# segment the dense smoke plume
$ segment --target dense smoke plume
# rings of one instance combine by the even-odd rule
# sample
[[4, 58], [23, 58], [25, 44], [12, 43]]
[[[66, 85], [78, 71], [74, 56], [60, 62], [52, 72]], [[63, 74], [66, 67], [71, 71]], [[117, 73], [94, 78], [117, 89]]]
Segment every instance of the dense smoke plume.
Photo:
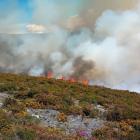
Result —
[[[56, 3], [45, 0], [41, 3], [40, 0], [35, 0], [30, 3], [34, 8], [33, 16], [27, 28], [26, 34], [20, 34], [16, 35], [10, 34], [0, 34], [0, 72], [20, 73], [38, 76], [41, 75], [47, 75], [48, 71], [52, 72], [53, 77], [60, 78], [64, 75], [67, 79], [72, 77], [81, 82], [84, 77], [90, 80], [90, 84], [97, 84], [107, 86], [112, 88], [125, 89], [140, 92], [140, 46], [140, 6], [140, 2], [135, 6], [136, 1], [125, 1], [117, 0], [113, 2], [110, 0], [99, 0], [99, 2], [92, 0], [81, 0], [74, 6], [78, 14], [70, 17], [69, 13], [71, 12], [70, 0], [65, 3], [61, 0], [60, 3]], [[11, 8], [11, 12], [7, 12], [3, 17], [0, 13], [0, 18], [2, 21], [0, 25], [1, 33], [11, 33], [18, 30], [21, 25], [15, 26], [4, 25], [8, 20], [10, 24], [14, 24], [12, 19], [8, 16], [9, 14], [16, 21], [17, 12], [25, 16], [26, 16], [26, 13], [16, 11]], [[49, 5], [46, 11], [46, 4]], [[6, 26], [10, 27], [7, 30]], [[43, 33], [41, 34], [34, 34], [36, 33]], [[100, 2], [103, 5], [99, 5]], [[17, 27], [15, 31], [15, 27]]]

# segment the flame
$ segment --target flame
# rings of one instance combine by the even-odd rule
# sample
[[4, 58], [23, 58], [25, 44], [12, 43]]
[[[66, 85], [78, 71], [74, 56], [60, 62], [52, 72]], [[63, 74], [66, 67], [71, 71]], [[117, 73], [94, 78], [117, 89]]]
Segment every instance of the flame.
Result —
[[[43, 77], [52, 78], [52, 75], [50, 71], [48, 71], [48, 75], [46, 76], [42, 76], [42, 75], [39, 77]], [[67, 81], [72, 82], [76, 82], [74, 78], [71, 78]], [[85, 77], [84, 82], [84, 84], [88, 84], [88, 81]], [[62, 79], [64, 82], [66, 78], [63, 76]], [[102, 85], [101, 87], [103, 87]]]
[[65, 80], [65, 77], [63, 75], [62, 80]]
[[71, 78], [70, 80], [69, 78], [69, 82], [75, 82], [75, 79]]
[[88, 81], [85, 77], [84, 82], [84, 84], [88, 84]]
[[52, 78], [51, 72], [49, 70], [47, 78]]

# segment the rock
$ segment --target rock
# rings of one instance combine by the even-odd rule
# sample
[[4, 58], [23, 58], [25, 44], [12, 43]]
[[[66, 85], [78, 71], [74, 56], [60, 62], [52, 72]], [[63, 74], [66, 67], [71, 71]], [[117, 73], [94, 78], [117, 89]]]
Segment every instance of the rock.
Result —
[[76, 107], [77, 106], [79, 105], [79, 100], [77, 100], [74, 102]]
[[[86, 131], [91, 137], [92, 130], [94, 130], [100, 127], [103, 127], [104, 125], [104, 121], [94, 119], [90, 118], [84, 119], [82, 121], [82, 115], [76, 115], [78, 116], [70, 115], [69, 115], [67, 119], [68, 121], [69, 122], [65, 122], [63, 123], [58, 121], [57, 118], [59, 113], [60, 112], [55, 110], [49, 109], [32, 109], [32, 111], [29, 107], [27, 110], [27, 112], [29, 115], [33, 115], [40, 119], [41, 121], [41, 126], [46, 126], [50, 127], [48, 126], [53, 126], [66, 131], [69, 135], [70, 133], [70, 131], [75, 130], [73, 131], [79, 130]], [[85, 123], [89, 123], [88, 124], [86, 127]], [[52, 116], [56, 115], [55, 116], [55, 117]], [[35, 112], [37, 113], [34, 113]]]
[[40, 118], [39, 115], [32, 114], [32, 116], [36, 116], [34, 117]]
[[94, 108], [99, 110], [99, 114], [101, 115], [106, 111], [103, 106], [99, 105], [95, 106]]

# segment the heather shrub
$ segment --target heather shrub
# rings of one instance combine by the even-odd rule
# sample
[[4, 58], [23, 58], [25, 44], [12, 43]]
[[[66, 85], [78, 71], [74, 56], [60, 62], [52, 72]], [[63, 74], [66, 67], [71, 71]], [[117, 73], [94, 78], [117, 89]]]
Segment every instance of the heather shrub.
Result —
[[57, 118], [58, 120], [58, 121], [62, 122], [66, 122], [67, 120], [67, 115], [66, 115], [62, 112], [63, 113], [59, 113]]
[[46, 99], [47, 95], [46, 94], [42, 94], [40, 93], [36, 95], [35, 98], [36, 102], [43, 103], [45, 106], [46, 102]]
[[[26, 114], [26, 111], [25, 105], [21, 104], [23, 103], [17, 103], [19, 104], [8, 107], [8, 110], [11, 110], [13, 114], [22, 113], [20, 114]], [[25, 112], [25, 113], [24, 113], [24, 112]]]
[[28, 93], [25, 91], [19, 91], [15, 93], [14, 96], [15, 98], [20, 99], [27, 99], [28, 97]]
[[39, 93], [37, 90], [33, 89], [31, 89], [28, 93], [28, 97], [31, 98], [35, 97], [33, 96]]
[[24, 114], [25, 111], [26, 113], [26, 109], [24, 104], [17, 101], [17, 100], [10, 97], [8, 99], [7, 97], [4, 103], [4, 109], [5, 107], [8, 111], [12, 111], [13, 114], [22, 113]]
[[26, 107], [31, 107], [35, 109], [40, 109], [38, 108], [43, 109], [45, 108], [45, 107], [43, 103], [42, 102], [40, 103], [34, 99], [28, 99], [30, 100], [26, 100], [25, 103]]
[[17, 91], [23, 91], [27, 90], [27, 87], [26, 86], [21, 84], [22, 85], [19, 85], [17, 89], [19, 90]]
[[71, 132], [75, 135], [76, 135], [75, 139], [83, 139], [88, 137], [89, 136], [87, 132], [85, 131], [73, 131], [75, 132]]
[[96, 116], [95, 110], [92, 109], [89, 115], [90, 117], [91, 118], [95, 118]]
[[67, 106], [60, 106], [60, 109], [59, 110], [65, 114], [70, 114], [69, 109], [69, 107]]
[[3, 132], [3, 130], [7, 129], [11, 129], [12, 125], [14, 120], [11, 114], [7, 115], [8, 114], [4, 111], [0, 109], [0, 131]]
[[6, 83], [1, 85], [0, 86], [0, 92], [8, 91], [12, 90], [12, 85], [10, 83]]
[[89, 102], [83, 101], [78, 103], [80, 104], [79, 105], [83, 107], [84, 106], [89, 106], [91, 104]]
[[132, 121], [131, 125], [136, 129], [134, 130], [136, 130], [140, 131], [140, 120], [136, 120]]
[[62, 101], [63, 99], [65, 101], [67, 105], [71, 106], [75, 104], [74, 103], [71, 97], [69, 96], [64, 96], [66, 97], [62, 97]]
[[118, 121], [130, 119], [135, 120], [140, 118], [140, 110], [138, 109], [133, 108], [129, 106], [124, 104], [125, 105], [119, 105], [114, 107], [113, 110], [107, 111], [106, 116], [107, 114], [107, 120], [116, 121]]
[[129, 124], [128, 124], [124, 121], [122, 120], [119, 124], [120, 129], [124, 131], [131, 131], [132, 130]]
[[95, 130], [95, 131], [92, 132], [92, 136], [100, 140], [104, 139], [107, 140], [124, 140], [122, 139], [127, 140], [136, 140], [140, 139], [140, 133], [137, 131], [133, 130], [129, 131], [131, 130], [127, 131], [128, 130], [123, 131], [120, 129], [119, 131], [115, 130], [111, 127], [109, 126], [105, 126], [104, 128], [100, 128]]
[[41, 88], [42, 92], [46, 94], [47, 96], [49, 93], [48, 88], [42, 88], [42, 90]]
[[17, 105], [18, 103], [19, 102], [15, 99], [10, 97], [8, 98], [6, 98], [3, 104], [4, 106], [8, 106]]
[[46, 106], [51, 105], [55, 106], [58, 105], [64, 105], [64, 101], [62, 101], [62, 98], [58, 96], [52, 95], [53, 94], [49, 95], [43, 94], [38, 94], [35, 96], [35, 100], [40, 103], [42, 103]]
[[83, 114], [86, 116], [90, 116], [91, 118], [95, 118], [96, 114], [94, 109], [91, 108], [91, 106], [85, 106], [81, 109], [83, 110]]
[[89, 96], [85, 94], [81, 99], [80, 97], [80, 102], [85, 102], [92, 103], [96, 103], [96, 100], [94, 96]]
[[30, 128], [23, 126], [25, 127], [20, 128], [22, 127], [18, 127], [17, 129], [17, 133], [16, 131], [17, 135], [21, 138], [19, 139], [25, 140], [29, 139], [27, 140], [32, 140], [37, 137], [36, 136], [35, 130], [31, 129], [28, 129]]
[[107, 120], [112, 121], [121, 121], [123, 119], [123, 115], [122, 110], [117, 107], [116, 106], [113, 110], [106, 112], [106, 116]]
[[70, 114], [73, 115], [71, 114], [76, 115], [82, 115], [82, 108], [79, 106], [73, 106], [69, 108], [69, 110], [68, 114]]

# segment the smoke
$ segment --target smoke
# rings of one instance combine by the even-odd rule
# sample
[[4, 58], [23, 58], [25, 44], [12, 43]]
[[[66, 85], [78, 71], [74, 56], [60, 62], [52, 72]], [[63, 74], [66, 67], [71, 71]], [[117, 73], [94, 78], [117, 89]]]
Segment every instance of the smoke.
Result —
[[84, 82], [83, 81], [84, 76], [86, 79], [86, 77], [90, 77], [90, 75], [92, 75], [91, 71], [94, 67], [94, 62], [91, 60], [82, 60], [84, 59], [80, 56], [76, 58], [75, 59], [73, 63], [74, 72], [70, 75], [70, 77], [74, 77], [76, 80]]
[[[113, 10], [118, 10], [116, 9], [125, 10], [132, 9], [134, 6], [138, 1], [139, 0], [118, 0], [114, 1], [110, 0], [76, 0], [78, 1], [72, 0], [66, 0], [68, 1], [62, 0], [57, 1], [53, 0], [45, 0], [41, 2], [39, 1], [41, 0], [32, 0], [30, 3], [30, 5], [36, 10], [34, 10], [31, 22], [33, 24], [42, 25], [47, 28], [48, 28], [53, 25], [57, 25], [62, 28], [70, 31], [74, 31], [79, 29], [82, 27], [86, 27], [92, 29], [94, 26], [95, 22], [99, 16], [101, 16], [104, 11], [108, 9]], [[70, 15], [73, 14], [74, 12], [74, 15]]]
[[[27, 27], [28, 34], [13, 35], [13, 34], [0, 34], [0, 72], [20, 73], [38, 76], [41, 75], [47, 75], [48, 71], [52, 71], [53, 77], [60, 78], [65, 75], [66, 79], [73, 77], [78, 81], [82, 81], [84, 77], [90, 80], [90, 84], [94, 84], [103, 85], [111, 88], [126, 89], [133, 91], [140, 92], [140, 46], [140, 15], [140, 2], [134, 8], [132, 1], [123, 1], [118, 0], [114, 2], [110, 0], [106, 0], [106, 4], [103, 0], [98, 1], [91, 0], [86, 1], [82, 0], [78, 3], [74, 5], [78, 15], [69, 17], [72, 7], [69, 0], [66, 3], [43, 0], [45, 1], [41, 2], [39, 0], [35, 0], [30, 3], [35, 9], [30, 23]], [[9, 17], [9, 12], [4, 19], [4, 17], [0, 17], [3, 21], [3, 25], [0, 25], [0, 29], [2, 28], [5, 33], [10, 32], [2, 27]], [[17, 18], [13, 23], [14, 17], [12, 22], [10, 20], [9, 25], [17, 24]], [[99, 2], [103, 4], [99, 6]], [[36, 33], [43, 33], [41, 34], [34, 34]], [[46, 4], [48, 5], [46, 10]]]

